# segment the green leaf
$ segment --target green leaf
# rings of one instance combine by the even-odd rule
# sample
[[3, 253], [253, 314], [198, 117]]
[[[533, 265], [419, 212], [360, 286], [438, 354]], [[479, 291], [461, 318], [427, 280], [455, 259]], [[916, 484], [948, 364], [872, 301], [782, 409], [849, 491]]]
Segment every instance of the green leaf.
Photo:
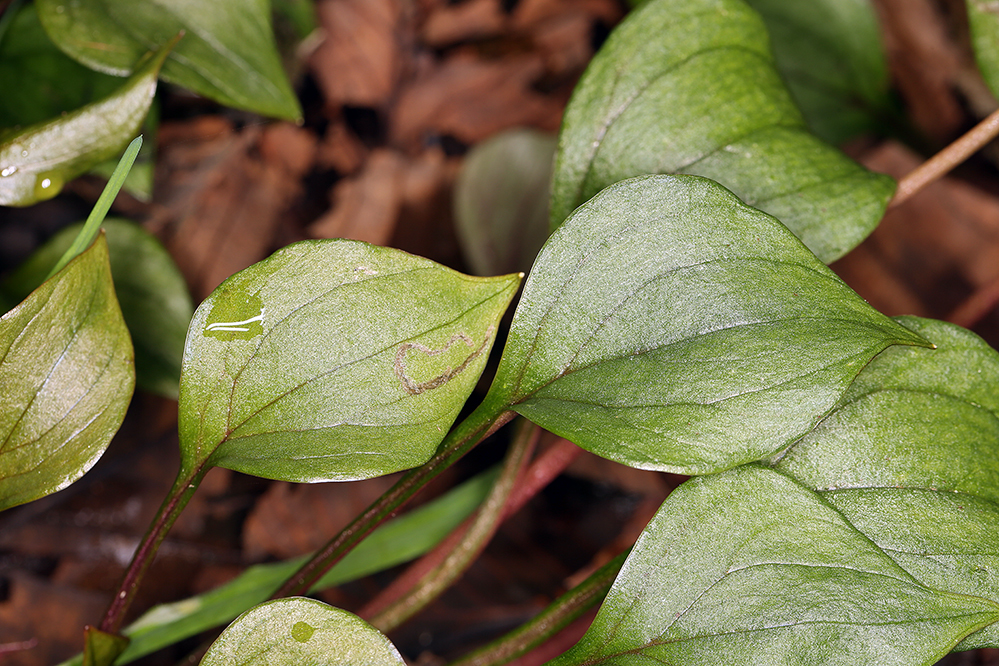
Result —
[[207, 464], [272, 478], [294, 481], [346, 480], [371, 477], [420, 465], [432, 455], [475, 385], [494, 340], [499, 320], [519, 285], [519, 276], [472, 278], [400, 251], [347, 240], [306, 241], [284, 248], [267, 259], [227, 279], [196, 311], [188, 333], [181, 381], [180, 436], [185, 470]]
[[[144, 390], [175, 398], [178, 394], [181, 363], [187, 328], [193, 313], [193, 306], [183, 278], [170, 256], [157, 239], [136, 224], [126, 220], [111, 218], [103, 222], [109, 248], [111, 270], [119, 303], [134, 344], [137, 386]], [[0, 285], [0, 292], [18, 302], [40, 284], [57, 259], [70, 244], [82, 225], [73, 225], [53, 237]]]
[[[949, 324], [908, 317], [899, 321], [937, 345], [937, 350], [890, 348], [870, 364], [828, 417], [778, 461], [777, 468], [823, 493], [850, 521], [918, 580], [936, 588], [999, 601], [999, 458], [995, 454], [999, 436], [999, 354], [974, 334]], [[966, 639], [960, 649], [999, 645], [999, 627], [994, 625]]]
[[968, 19], [971, 36], [972, 46], [977, 64], [987, 85], [994, 95], [999, 96], [999, 8], [994, 3], [983, 0], [966, 0]]
[[673, 492], [638, 541], [589, 631], [578, 644], [551, 664], [645, 664], [698, 665], [781, 664], [811, 666], [822, 664], [933, 664], [968, 633], [999, 619], [999, 605], [987, 600], [939, 591], [920, 584], [814, 493], [775, 471], [749, 466], [712, 476], [692, 479]]
[[0, 509], [15, 506], [63, 489], [85, 473], [98, 460], [122, 422], [134, 385], [132, 347], [112, 286], [106, 243], [101, 235], [90, 248], [0, 319], [0, 382], [4, 396], [0, 420]]
[[150, 107], [157, 84], [157, 73], [173, 44], [169, 43], [156, 53], [149, 55], [130, 78], [112, 95], [54, 120], [30, 126], [20, 131], [0, 133], [0, 205], [25, 206], [58, 195], [64, 183], [86, 172], [94, 166], [113, 157], [117, 158], [128, 143], [135, 137]]
[[84, 633], [85, 639], [83, 666], [94, 666], [102, 664], [112, 664], [129, 644], [129, 639], [115, 634], [105, 632], [91, 626], [87, 626]]
[[268, 602], [246, 612], [225, 630], [213, 644], [201, 662], [202, 666], [298, 666], [302, 664], [321, 664], [325, 666], [405, 666], [404, 660], [388, 639], [373, 627], [354, 615], [312, 599], [295, 597]]
[[808, 132], [803, 120], [775, 69], [766, 30], [759, 16], [740, 0], [652, 0], [633, 12], [616, 28], [577, 86], [564, 116], [553, 180], [551, 222], [556, 227], [575, 208], [607, 185], [635, 175], [679, 172], [706, 176], [723, 184], [749, 204], [770, 213], [787, 225], [824, 262], [835, 260], [857, 245], [880, 221], [895, 185], [887, 176], [871, 173]]
[[301, 119], [301, 110], [281, 65], [270, 24], [270, 1], [250, 0], [234, 3], [217, 0], [177, 3], [144, 2], [137, 3], [126, 0], [36, 0], [41, 21], [52, 40], [70, 56], [91, 68], [122, 76], [133, 70], [141, 55], [151, 46], [162, 45], [182, 31], [186, 34], [163, 67], [162, 78], [226, 105], [270, 116], [292, 120]]
[[614, 184], [582, 207], [550, 237], [528, 279], [488, 401], [508, 406], [538, 424], [599, 455], [633, 466], [692, 474], [709, 473], [768, 456], [795, 441], [832, 407], [870, 358], [892, 344], [925, 344], [919, 337], [873, 310], [821, 263], [777, 220], [745, 205], [718, 184], [692, 176], [649, 176]]
[[8, 93], [0, 96], [0, 129], [35, 124], [73, 110], [102, 97], [112, 94], [121, 84], [121, 79], [100, 73], [83, 66], [62, 53], [48, 37], [41, 26], [34, 3], [26, 3], [20, 7], [0, 40], [0, 89]]
[[776, 67], [786, 83], [792, 97], [804, 115], [811, 130], [822, 139], [838, 145], [859, 134], [876, 129], [890, 113], [889, 80], [877, 17], [869, 0], [819, 0], [805, 3], [782, 0], [746, 0], [762, 17], [771, 38]]
[[470, 266], [481, 276], [513, 271], [527, 271], [548, 235], [548, 199], [555, 139], [552, 135], [531, 129], [515, 129], [500, 133], [473, 148], [467, 156], [455, 184], [454, 197], [454, 212], [459, 241]]

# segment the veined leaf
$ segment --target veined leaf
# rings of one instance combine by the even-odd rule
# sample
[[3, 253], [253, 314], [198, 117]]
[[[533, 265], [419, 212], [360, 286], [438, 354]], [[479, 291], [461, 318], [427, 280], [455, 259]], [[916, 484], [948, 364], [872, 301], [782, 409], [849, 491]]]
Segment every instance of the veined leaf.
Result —
[[0, 134], [0, 205], [24, 206], [56, 196], [66, 182], [86, 172], [95, 165], [118, 155], [137, 133], [151, 105], [157, 84], [157, 73], [174, 42], [170, 42], [156, 53], [149, 55], [119, 90], [110, 96], [53, 120]]
[[36, 499], [65, 487], [84, 474], [99, 458], [123, 420], [134, 386], [132, 347], [112, 286], [105, 239], [101, 235], [92, 246], [0, 319], [0, 384], [3, 388], [3, 406], [0, 421], [0, 508], [7, 508]]
[[301, 110], [281, 65], [270, 23], [270, 2], [266, 0], [247, 0], [237, 3], [214, 0], [178, 0], [134, 3], [126, 0], [38, 0], [39, 15], [46, 30], [54, 42], [70, 56], [91, 68], [121, 76], [128, 74], [145, 51], [166, 43], [183, 30], [185, 36], [162, 69], [162, 78], [227, 105], [275, 117], [295, 120], [301, 118]]
[[227, 279], [196, 311], [188, 333], [181, 381], [180, 434], [184, 467], [190, 470], [205, 463], [270, 478], [294, 481], [348, 480], [375, 476], [423, 464], [440, 443], [477, 381], [495, 338], [499, 320], [519, 285], [519, 275], [475, 279], [400, 251], [344, 240], [303, 242], [284, 248], [267, 259]]
[[552, 666], [655, 663], [686, 665], [782, 664], [808, 666], [832, 664], [932, 664], [969, 633], [999, 619], [999, 605], [984, 599], [938, 591], [920, 584], [816, 494], [775, 471], [751, 466], [688, 481], [674, 491], [640, 537], [589, 631], [575, 647], [552, 662]]
[[488, 401], [506, 405], [544, 427], [597, 454], [636, 467], [700, 475], [769, 456], [799, 438], [830, 410], [866, 362], [891, 344], [926, 344], [916, 335], [873, 310], [822, 264], [777, 220], [745, 205], [717, 183], [691, 176], [649, 176], [616, 183], [581, 207], [548, 240], [528, 278]]
[[969, 26], [972, 40], [972, 45], [976, 61], [985, 81], [993, 94], [999, 96], [999, 8], [992, 2], [985, 0], [966, 0]]
[[229, 626], [213, 644], [201, 662], [202, 666], [299, 666], [303, 664], [322, 664], [326, 666], [405, 666], [404, 660], [387, 638], [373, 627], [354, 615], [312, 599], [293, 597], [264, 603], [245, 613]]
[[611, 35], [578, 84], [563, 120], [553, 181], [551, 223], [557, 227], [572, 210], [609, 184], [640, 174], [685, 173], [707, 176], [725, 185], [746, 202], [779, 218], [825, 263], [837, 259], [861, 241], [879, 223], [895, 185], [889, 177], [869, 172], [810, 133], [775, 69], [766, 30], [759, 16], [740, 0], [651, 0], [632, 12]]

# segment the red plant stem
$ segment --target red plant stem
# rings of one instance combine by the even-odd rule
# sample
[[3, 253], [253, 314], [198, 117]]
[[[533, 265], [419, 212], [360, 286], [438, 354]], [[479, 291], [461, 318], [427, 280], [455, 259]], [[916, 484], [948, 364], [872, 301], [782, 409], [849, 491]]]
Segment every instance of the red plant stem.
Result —
[[112, 634], [118, 633], [128, 609], [133, 601], [139, 585], [152, 562], [160, 545], [186, 505], [194, 494], [210, 467], [203, 464], [191, 473], [186, 475], [181, 472], [166, 498], [136, 551], [124, 575], [118, 591], [113, 598], [99, 626], [100, 631]]
[[889, 204], [889, 208], [895, 207], [905, 201], [928, 184], [940, 178], [964, 161], [999, 135], [999, 110], [996, 110], [968, 132], [898, 181], [896, 192]]
[[515, 416], [513, 412], [506, 411], [496, 414], [485, 405], [481, 405], [467, 419], [449, 433], [434, 456], [424, 465], [409, 472], [322, 548], [277, 590], [271, 598], [276, 598], [306, 594], [319, 580], [322, 576], [356, 546], [366, 536], [428, 483], [444, 471], [481, 441], [490, 435]]
[[[474, 520], [474, 515], [466, 519], [432, 550], [408, 567], [402, 574], [358, 612], [359, 617], [368, 619], [381, 613], [419, 584], [423, 577], [440, 565], [465, 537]], [[548, 485], [581, 453], [581, 449], [565, 439], [559, 439], [557, 443], [539, 456], [518, 480], [505, 505], [500, 523], [514, 514], [539, 492]]]

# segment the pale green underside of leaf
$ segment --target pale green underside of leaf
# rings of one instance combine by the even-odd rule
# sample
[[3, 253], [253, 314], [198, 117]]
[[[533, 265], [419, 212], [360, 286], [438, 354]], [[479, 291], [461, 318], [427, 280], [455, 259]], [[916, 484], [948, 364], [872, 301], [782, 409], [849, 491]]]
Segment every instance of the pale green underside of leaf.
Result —
[[777, 472], [752, 465], [716, 475], [690, 480], [674, 491], [641, 536], [586, 636], [572, 650], [550, 663], [559, 666], [574, 664], [771, 664], [932, 664], [969, 633], [999, 619], [999, 605], [986, 600], [939, 591], [920, 584], [817, 495]]
[[[156, 238], [135, 223], [110, 217], [102, 225], [106, 233], [115, 290], [135, 348], [135, 362], [138, 388], [173, 398], [177, 398], [184, 342], [193, 307], [184, 279], [169, 254]], [[82, 225], [72, 225], [53, 237], [0, 285], [0, 292], [17, 300], [22, 299], [41, 282], [72, 242]]]
[[576, 207], [610, 184], [635, 175], [661, 173], [688, 173], [716, 179], [748, 203], [779, 218], [825, 263], [838, 258], [858, 244], [879, 222], [895, 186], [889, 177], [871, 173], [810, 133], [774, 67], [766, 30], [758, 15], [739, 0], [652, 0], [633, 12], [613, 33], [583, 76], [566, 111], [559, 142], [552, 191], [551, 224], [556, 227]]
[[132, 76], [114, 94], [53, 120], [13, 131], [0, 132], [0, 205], [25, 206], [53, 197], [61, 191], [63, 184], [110, 158], [118, 157], [127, 144], [136, 136], [151, 105], [157, 84], [157, 75], [170, 47], [169, 43], [156, 54], [148, 57]]
[[979, 69], [986, 83], [994, 95], [999, 96], [999, 9], [994, 2], [986, 0], [966, 0], [968, 19], [974, 54]]
[[188, 332], [181, 383], [180, 432], [185, 467], [193, 468], [206, 462], [261, 476], [296, 481], [345, 480], [379, 475], [423, 464], [443, 438], [481, 374], [500, 319], [519, 284], [518, 275], [475, 279], [403, 252], [345, 240], [296, 243], [228, 279], [197, 309]]
[[778, 220], [746, 206], [718, 184], [692, 176], [650, 176], [617, 183], [584, 205], [554, 233], [535, 263], [516, 314], [489, 400], [511, 405], [518, 413], [600, 455], [636, 467], [700, 474], [713, 472], [767, 456], [794, 442], [830, 410], [868, 360], [890, 344], [923, 344], [915, 335], [870, 308], [817, 259]]
[[144, 51], [160, 47], [182, 31], [186, 34], [163, 67], [162, 78], [226, 105], [280, 118], [295, 120], [301, 118], [301, 110], [281, 65], [270, 23], [270, 2], [266, 0], [246, 0], [238, 3], [200, 0], [153, 0], [137, 3], [124, 0], [38, 0], [40, 18], [51, 39], [69, 55], [89, 67], [120, 76], [130, 72]]
[[0, 416], [0, 508], [7, 508], [36, 499], [65, 487], [84, 474], [102, 454], [123, 420], [134, 386], [132, 347], [112, 286], [105, 242], [102, 235], [90, 248], [0, 319], [0, 384], [3, 388], [3, 407]]
[[204, 666], [297, 666], [304, 664], [321, 664], [325, 666], [405, 666], [404, 660], [387, 638], [357, 616], [312, 599], [293, 597], [264, 603], [245, 613], [226, 629], [214, 643], [200, 663]]

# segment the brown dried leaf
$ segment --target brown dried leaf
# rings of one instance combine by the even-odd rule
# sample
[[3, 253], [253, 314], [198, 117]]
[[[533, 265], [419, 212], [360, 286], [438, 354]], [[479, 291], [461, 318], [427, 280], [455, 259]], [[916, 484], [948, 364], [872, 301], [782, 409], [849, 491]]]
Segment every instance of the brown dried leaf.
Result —
[[498, 0], [469, 0], [455, 5], [446, 5], [431, 13], [424, 24], [421, 33], [422, 41], [430, 46], [438, 48], [465, 41], [497, 36], [504, 31], [507, 21], [507, 16], [503, 11]]

